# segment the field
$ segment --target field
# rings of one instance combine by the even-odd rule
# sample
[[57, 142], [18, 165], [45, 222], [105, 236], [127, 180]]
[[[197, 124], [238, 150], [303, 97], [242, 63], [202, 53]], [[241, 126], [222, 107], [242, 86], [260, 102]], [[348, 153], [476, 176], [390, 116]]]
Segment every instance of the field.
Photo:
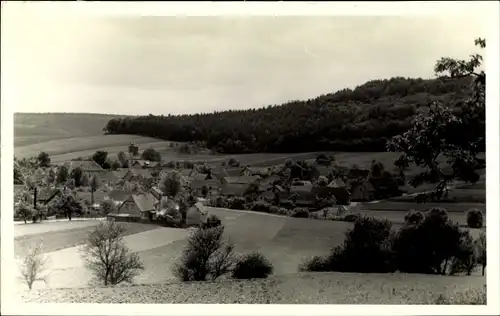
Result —
[[486, 278], [474, 276], [464, 277], [454, 277], [422, 275], [388, 274], [304, 273], [274, 276], [264, 280], [236, 281], [231, 280], [215, 282], [172, 283], [126, 287], [71, 289], [24, 292], [19, 296], [20, 301], [35, 303], [121, 303], [152, 304], [188, 303], [217, 304], [405, 304], [434, 304], [435, 299], [441, 295], [451, 296], [456, 293], [469, 289], [481, 290], [485, 284]]

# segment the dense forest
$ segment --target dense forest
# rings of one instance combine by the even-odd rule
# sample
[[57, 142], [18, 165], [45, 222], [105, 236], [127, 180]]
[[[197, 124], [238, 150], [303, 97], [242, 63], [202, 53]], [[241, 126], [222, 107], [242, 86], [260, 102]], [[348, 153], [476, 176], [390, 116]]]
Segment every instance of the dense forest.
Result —
[[182, 142], [203, 142], [207, 147], [222, 153], [280, 152], [335, 151], [384, 151], [387, 140], [396, 135], [402, 134], [410, 128], [412, 120], [419, 111], [425, 111], [432, 101], [440, 101], [456, 111], [461, 111], [471, 91], [471, 77], [448, 79], [414, 79], [397, 77], [386, 80], [374, 80], [352, 89], [346, 89], [304, 101], [293, 101], [280, 105], [268, 106], [260, 109], [234, 110], [204, 114], [172, 116], [146, 116], [117, 118], [111, 119], [103, 129], [107, 134], [135, 134]]

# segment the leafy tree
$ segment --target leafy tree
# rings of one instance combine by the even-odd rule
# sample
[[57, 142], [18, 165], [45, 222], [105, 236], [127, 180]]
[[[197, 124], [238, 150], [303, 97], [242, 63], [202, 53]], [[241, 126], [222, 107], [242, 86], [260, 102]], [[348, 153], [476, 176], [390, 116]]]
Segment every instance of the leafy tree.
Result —
[[118, 154], [118, 159], [121, 164], [122, 167], [124, 168], [128, 168], [128, 160], [126, 154], [122, 151], [121, 150]]
[[14, 184], [17, 185], [24, 184], [24, 177], [21, 166], [20, 165], [17, 161], [18, 160], [14, 160], [14, 171], [13, 169], [14, 175]]
[[75, 199], [74, 195], [70, 194], [62, 194], [54, 199], [50, 204], [49, 208], [54, 211], [52, 212], [65, 214], [67, 218], [71, 221], [73, 213], [79, 214], [83, 214], [83, 208], [82, 204]]
[[99, 178], [97, 175], [93, 175], [90, 181], [91, 199], [91, 203], [93, 206], [94, 202], [94, 194], [98, 189], [101, 185]]
[[230, 272], [235, 262], [234, 249], [233, 245], [225, 242], [223, 238], [224, 230], [224, 226], [217, 226], [217, 227], [205, 229], [198, 229], [189, 237], [187, 246], [184, 250], [179, 262], [174, 265], [173, 272], [181, 281], [198, 281], [215, 280], [221, 276]]
[[65, 166], [60, 166], [57, 171], [56, 181], [58, 184], [62, 184], [67, 182], [69, 178], [69, 172], [67, 167]]
[[470, 228], [482, 228], [483, 226], [483, 215], [481, 211], [477, 209], [472, 209], [467, 212], [467, 223]]
[[202, 196], [205, 198], [208, 196], [209, 190], [208, 186], [204, 185], [203, 184], [201, 191]]
[[71, 178], [72, 180], [73, 178], [75, 187], [79, 187], [82, 186], [83, 171], [81, 167], [75, 167], [71, 172]]
[[50, 165], [51, 160], [49, 156], [46, 152], [42, 152], [38, 155], [37, 159], [40, 166], [41, 167], [49, 167]]
[[[439, 75], [448, 73], [451, 78], [461, 77], [468, 78], [471, 85], [469, 98], [465, 100], [458, 110], [439, 102], [431, 102], [427, 112], [423, 112], [416, 116], [410, 129], [406, 132], [393, 138], [387, 145], [388, 150], [402, 153], [408, 163], [413, 163], [427, 170], [415, 177], [411, 182], [415, 187], [424, 182], [437, 183], [436, 190], [436, 196], [438, 200], [447, 192], [447, 185], [451, 180], [458, 178], [470, 182], [476, 182], [480, 176], [474, 171], [479, 161], [477, 155], [485, 149], [485, 73], [476, 71], [481, 65], [482, 55], [474, 54], [469, 61], [443, 58], [436, 63], [435, 72]], [[441, 159], [445, 159], [446, 163], [453, 168], [450, 172], [444, 171]], [[475, 44], [485, 48], [485, 40], [478, 39]], [[447, 76], [443, 75], [441, 80], [446, 80]]]
[[101, 209], [103, 214], [106, 215], [110, 213], [113, 213], [116, 209], [114, 202], [110, 200], [106, 200], [101, 203]]
[[175, 171], [174, 171], [163, 174], [160, 180], [159, 184], [159, 188], [165, 197], [166, 196], [171, 197], [171, 198], [175, 197], [181, 192], [183, 184], [183, 181], [181, 176], [179, 172]]
[[81, 180], [81, 186], [84, 187], [88, 187], [90, 185], [90, 181], [89, 177], [87, 173], [84, 173]]
[[110, 167], [106, 168], [105, 168], [106, 162], [107, 164], [108, 153], [105, 151], [97, 151], [93, 154], [92, 159], [95, 162], [105, 169], [108, 169]]
[[26, 224], [28, 219], [33, 217], [34, 211], [33, 207], [29, 204], [24, 202], [19, 202], [14, 208], [14, 213], [16, 218], [20, 218], [25, 221], [23, 222]]
[[461, 241], [456, 254], [453, 258], [450, 269], [450, 274], [465, 273], [470, 276], [472, 272], [477, 265], [477, 261], [474, 252], [474, 246], [473, 239], [468, 231], [462, 231]]
[[111, 163], [111, 168], [112, 170], [116, 170], [120, 168], [122, 165], [119, 161], [115, 160]]
[[46, 183], [50, 185], [55, 184], [56, 180], [56, 175], [55, 171], [51, 168], [50, 168], [47, 173], [46, 178]]
[[153, 148], [149, 148], [145, 150], [144, 150], [142, 154], [142, 159], [152, 161], [161, 161], [161, 154], [154, 149]]
[[123, 226], [112, 221], [106, 221], [98, 225], [93, 231], [89, 233], [86, 244], [81, 255], [84, 258], [86, 267], [92, 271], [96, 280], [105, 285], [116, 285], [125, 282], [132, 283], [134, 277], [144, 270], [144, 266], [137, 253], [131, 253], [125, 244], [123, 240], [126, 230]]

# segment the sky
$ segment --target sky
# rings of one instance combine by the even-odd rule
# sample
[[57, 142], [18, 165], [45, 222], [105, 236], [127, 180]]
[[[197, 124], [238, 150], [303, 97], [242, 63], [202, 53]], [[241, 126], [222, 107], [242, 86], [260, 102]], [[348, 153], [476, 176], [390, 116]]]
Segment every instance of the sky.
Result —
[[484, 19], [477, 17], [403, 17], [333, 17], [160, 17], [146, 16], [116, 17], [73, 15], [45, 15], [41, 13], [30, 12], [17, 17], [16, 24], [2, 24], [2, 77], [7, 78], [11, 93], [2, 103], [13, 107], [15, 112], [73, 112], [145, 115], [206, 113], [220, 110], [253, 108], [311, 98], [345, 88], [353, 88], [369, 80], [389, 78], [395, 76], [432, 78], [435, 61], [443, 56], [463, 58], [479, 50], [474, 45], [474, 38], [486, 36], [487, 25]]

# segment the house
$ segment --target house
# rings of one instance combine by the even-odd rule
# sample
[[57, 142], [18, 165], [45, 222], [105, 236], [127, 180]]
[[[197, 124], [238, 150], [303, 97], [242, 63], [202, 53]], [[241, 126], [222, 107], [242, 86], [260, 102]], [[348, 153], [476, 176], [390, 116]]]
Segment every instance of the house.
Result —
[[261, 179], [257, 176], [241, 176], [237, 177], [224, 177], [223, 179], [223, 183], [228, 184], [246, 184], [247, 186], [252, 183], [253, 183], [259, 179]]
[[56, 197], [62, 194], [61, 190], [60, 189], [52, 188], [42, 188], [37, 190], [37, 203], [41, 203], [45, 205], [49, 203], [51, 201]]
[[143, 218], [148, 219], [152, 219], [155, 208], [154, 206], [155, 202], [155, 198], [150, 194], [133, 194], [126, 199], [120, 206], [117, 210], [115, 214], [125, 214], [130, 217], [138, 219]]
[[225, 183], [227, 184], [222, 184], [221, 189], [221, 195], [230, 197], [235, 196], [243, 196], [248, 187], [248, 184], [229, 184]]
[[70, 161], [66, 164], [68, 168], [69, 173], [70, 172], [74, 169], [79, 167], [80, 168], [84, 171], [88, 172], [95, 171], [93, 172], [101, 171], [105, 171], [101, 166], [94, 161], [92, 160], [83, 160], [79, 161]]
[[117, 170], [111, 171], [111, 172], [117, 180], [123, 179], [128, 172], [130, 170], [126, 169], [121, 169], [123, 170]]
[[186, 224], [189, 226], [196, 226], [206, 222], [208, 214], [207, 207], [200, 202], [196, 202], [192, 207], [188, 209], [186, 216]]
[[217, 180], [194, 180], [190, 182], [190, 187], [193, 193], [198, 196], [202, 196], [202, 190], [205, 185], [208, 189], [208, 195], [217, 195], [221, 187], [221, 183]]
[[253, 167], [245, 166], [240, 172], [240, 176], [265, 176], [270, 174], [270, 168], [257, 167]]
[[[201, 181], [206, 180], [210, 180], [212, 179], [208, 179], [209, 175], [210, 174], [199, 173], [191, 176], [192, 181], [196, 181], [194, 180]], [[214, 180], [216, 181], [220, 183], [220, 181]]]
[[136, 159], [138, 160], [132, 160], [132, 161], [130, 165], [131, 168], [153, 168], [158, 166], [158, 162], [140, 159]]
[[348, 175], [347, 175], [349, 179], [368, 179], [370, 176], [371, 171], [367, 169], [366, 169], [353, 168], [348, 170]]
[[222, 182], [225, 177], [229, 177], [228, 171], [227, 173], [225, 169], [225, 168], [221, 166], [219, 166], [214, 170], [213, 170], [209, 178], [212, 179], [216, 179]]
[[117, 207], [121, 205], [127, 198], [133, 194], [133, 192], [128, 192], [121, 190], [115, 190], [108, 192], [108, 193], [104, 200], [112, 200]]
[[370, 201], [375, 199], [375, 189], [371, 183], [371, 182], [367, 180], [362, 180], [364, 181], [359, 181], [355, 183], [352, 185], [350, 190], [349, 190], [351, 194], [351, 200], [354, 201]]
[[155, 198], [156, 200], [160, 201], [163, 195], [163, 194], [160, 189], [156, 186], [153, 186], [149, 191]]
[[295, 180], [297, 181], [292, 181], [290, 188], [290, 193], [297, 192], [311, 192], [313, 188], [313, 184], [309, 181], [305, 181], [299, 180], [300, 181]]
[[333, 179], [328, 185], [328, 187], [334, 188], [338, 188], [347, 187], [347, 186], [342, 179]]
[[[75, 197], [77, 201], [81, 201], [86, 203], [87, 205], [91, 205], [92, 203], [92, 193], [87, 191], [88, 192], [81, 192], [77, 191], [75, 194]], [[94, 205], [99, 205], [108, 198], [108, 193], [101, 190], [97, 190], [99, 191], [94, 192]]]
[[269, 183], [269, 184], [273, 184], [277, 182], [281, 182], [281, 177], [278, 175], [270, 175], [270, 176], [263, 178], [262, 178], [260, 182], [264, 184]]
[[85, 171], [85, 172], [90, 180], [94, 175], [98, 177], [101, 183], [106, 183], [111, 184], [117, 182], [119, 178], [111, 171], [105, 170], [101, 170], [103, 171]]
[[129, 154], [133, 156], [134, 156], [138, 155], [139, 151], [139, 147], [131, 142], [129, 145], [128, 150]]
[[152, 178], [152, 175], [150, 171], [146, 169], [129, 169], [123, 178], [123, 180], [128, 181], [136, 181], [142, 179], [147, 179]]

